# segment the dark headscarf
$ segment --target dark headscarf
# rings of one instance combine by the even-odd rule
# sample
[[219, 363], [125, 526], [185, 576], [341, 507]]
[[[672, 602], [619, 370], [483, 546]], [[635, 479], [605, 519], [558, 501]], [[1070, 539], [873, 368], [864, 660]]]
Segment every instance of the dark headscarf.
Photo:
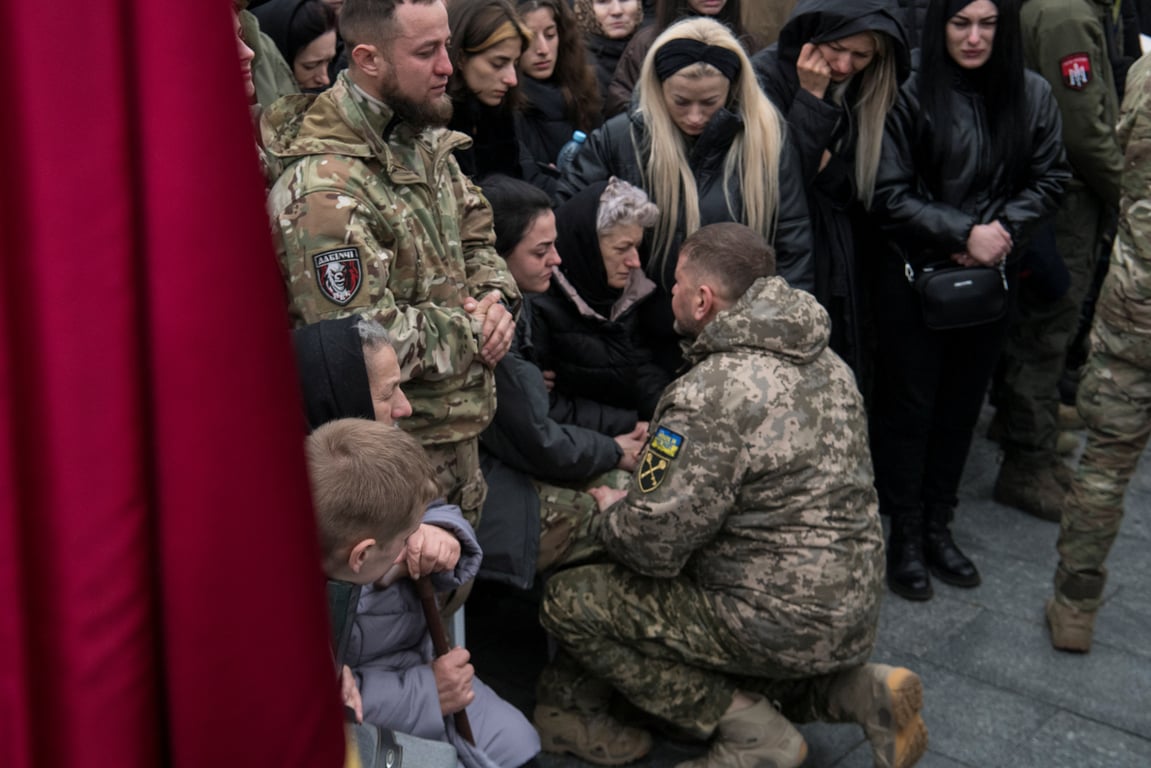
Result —
[[[782, 29], [777, 43], [780, 59], [794, 65], [804, 44], [828, 42], [861, 33], [873, 31], [884, 33], [891, 39], [899, 77], [901, 81], [907, 76], [910, 65], [909, 46], [901, 20], [902, 11], [895, 0], [800, 0]], [[973, 0], [966, 0], [965, 5]]]
[[611, 309], [623, 290], [609, 287], [596, 228], [599, 199], [607, 185], [608, 181], [598, 181], [581, 190], [556, 209], [557, 242], [556, 247], [562, 260], [560, 269], [577, 292], [594, 310], [605, 318], [611, 316]]
[[294, 330], [293, 339], [308, 426], [310, 430], [332, 420], [349, 417], [375, 419], [360, 335], [356, 327], [360, 317], [352, 316], [346, 318], [322, 321]]

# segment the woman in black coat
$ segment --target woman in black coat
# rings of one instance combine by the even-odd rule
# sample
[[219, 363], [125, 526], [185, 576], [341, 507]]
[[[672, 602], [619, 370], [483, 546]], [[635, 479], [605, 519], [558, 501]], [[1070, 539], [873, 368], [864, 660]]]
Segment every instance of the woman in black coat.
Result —
[[451, 39], [448, 52], [454, 68], [447, 88], [453, 103], [453, 112], [449, 127], [473, 138], [473, 144], [454, 153], [462, 171], [474, 180], [495, 173], [524, 178], [514, 120], [515, 110], [520, 98], [517, 69], [519, 60], [531, 42], [531, 33], [523, 24], [509, 0], [452, 0], [448, 10]]
[[1014, 258], [1037, 224], [1054, 212], [1069, 174], [1062, 146], [1059, 112], [1048, 84], [1024, 68], [1020, 39], [1019, 0], [932, 0], [926, 16], [921, 69], [907, 80], [888, 119], [872, 209], [889, 245], [876, 261], [876, 313], [879, 347], [871, 443], [881, 508], [892, 520], [887, 576], [892, 591], [910, 600], [925, 600], [933, 596], [929, 573], [952, 586], [973, 587], [981, 582], [976, 566], [957, 548], [949, 528], [958, 501], [957, 491], [977, 417], [1007, 328], [1006, 316], [966, 328], [929, 330], [912, 279], [933, 263], [964, 267], [1004, 267], [1008, 286], [1015, 291]]
[[520, 87], [523, 98], [516, 116], [516, 132], [521, 145], [521, 162], [524, 179], [554, 196], [559, 175], [556, 164], [559, 151], [578, 129], [588, 134], [601, 124], [599, 89], [572, 12], [563, 0], [522, 0], [516, 10], [533, 36], [531, 44], [520, 61]]
[[790, 136], [798, 152], [807, 194], [815, 269], [815, 294], [832, 318], [831, 347], [851, 365], [866, 395], [869, 361], [864, 342], [862, 254], [855, 244], [873, 241], [862, 221], [865, 207], [871, 203], [882, 142], [884, 118], [895, 101], [900, 83], [909, 73], [909, 53], [894, 0], [801, 0], [784, 26], [777, 43], [752, 58], [763, 89], [788, 122]]
[[653, 357], [638, 328], [638, 311], [657, 289], [640, 267], [639, 247], [645, 229], [653, 225], [659, 214], [641, 190], [619, 179], [591, 184], [557, 209], [557, 248], [564, 260], [548, 292], [533, 301], [533, 336], [539, 361], [545, 369], [554, 372], [555, 392], [565, 397], [588, 398], [610, 406], [636, 412], [640, 419], [649, 420], [663, 391], [673, 377], [654, 362]]

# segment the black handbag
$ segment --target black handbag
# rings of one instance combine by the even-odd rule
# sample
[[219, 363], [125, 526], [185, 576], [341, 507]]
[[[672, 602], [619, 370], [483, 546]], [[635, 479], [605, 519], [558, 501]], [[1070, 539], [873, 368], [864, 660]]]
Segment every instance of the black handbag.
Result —
[[996, 267], [977, 266], [961, 267], [949, 261], [932, 263], [922, 267], [917, 275], [909, 262], [905, 262], [905, 273], [909, 283], [913, 286], [920, 299], [925, 325], [932, 330], [946, 330], [978, 326], [1001, 319], [1008, 311], [1008, 285], [1005, 268], [1002, 262]]

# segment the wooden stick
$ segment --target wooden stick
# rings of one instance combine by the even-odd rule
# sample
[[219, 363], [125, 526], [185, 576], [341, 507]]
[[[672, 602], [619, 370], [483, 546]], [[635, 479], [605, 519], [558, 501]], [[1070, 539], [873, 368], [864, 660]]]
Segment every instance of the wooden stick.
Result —
[[[415, 580], [417, 590], [427, 625], [432, 638], [435, 656], [438, 658], [449, 652], [450, 648], [447, 636], [430, 577], [425, 576]], [[454, 723], [459, 734], [470, 744], [475, 745], [475, 741], [471, 730], [470, 723], [465, 710], [461, 710], [453, 714]]]

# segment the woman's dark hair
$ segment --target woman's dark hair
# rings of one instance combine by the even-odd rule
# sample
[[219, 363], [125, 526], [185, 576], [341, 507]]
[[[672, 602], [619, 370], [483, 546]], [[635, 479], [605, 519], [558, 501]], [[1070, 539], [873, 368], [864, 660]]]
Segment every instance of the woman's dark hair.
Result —
[[558, 84], [564, 100], [565, 116], [574, 127], [588, 133], [596, 127], [600, 113], [600, 93], [595, 71], [588, 59], [586, 46], [573, 12], [565, 0], [524, 0], [517, 5], [517, 11], [522, 15], [541, 9], [551, 10], [557, 29], [559, 42], [555, 69], [553, 77]]
[[[681, 18], [698, 15], [689, 5], [687, 0], [657, 0], [655, 17], [657, 28], [663, 30]], [[740, 0], [728, 0], [722, 10], [712, 17], [728, 26], [738, 38], [746, 34], [742, 23], [741, 4]]]
[[[519, 37], [521, 55], [531, 43], [531, 36], [508, 0], [449, 0], [448, 11], [451, 38], [448, 51], [453, 68], [448, 87], [449, 94], [457, 102], [465, 96], [467, 87], [462, 68], [464, 59], [481, 53], [508, 39]], [[514, 86], [508, 92], [502, 106], [515, 108], [520, 97], [520, 89]]]
[[494, 174], [483, 178], [480, 182], [482, 192], [492, 207], [496, 239], [495, 249], [502, 258], [510, 253], [522, 239], [533, 222], [543, 213], [551, 210], [551, 203], [547, 194], [529, 183], [501, 174]]
[[950, 146], [952, 122], [950, 93], [955, 86], [957, 73], [963, 77], [981, 93], [991, 136], [991, 167], [1003, 165], [1008, 183], [1015, 185], [1021, 182], [1031, 153], [1030, 138], [1027, 129], [1027, 102], [1025, 98], [1025, 67], [1022, 46], [1020, 14], [1020, 0], [993, 0], [998, 9], [998, 18], [990, 58], [980, 69], [969, 72], [959, 69], [947, 51], [946, 27], [949, 20], [948, 0], [931, 0], [926, 12], [921, 49], [920, 92], [925, 114], [933, 126], [932, 156], [938, 156], [936, 152]]
[[314, 40], [329, 31], [337, 29], [337, 18], [333, 10], [321, 0], [305, 0], [298, 2], [282, 1], [263, 4], [252, 10], [260, 22], [261, 29], [272, 38], [289, 67], [293, 67], [297, 54]]

